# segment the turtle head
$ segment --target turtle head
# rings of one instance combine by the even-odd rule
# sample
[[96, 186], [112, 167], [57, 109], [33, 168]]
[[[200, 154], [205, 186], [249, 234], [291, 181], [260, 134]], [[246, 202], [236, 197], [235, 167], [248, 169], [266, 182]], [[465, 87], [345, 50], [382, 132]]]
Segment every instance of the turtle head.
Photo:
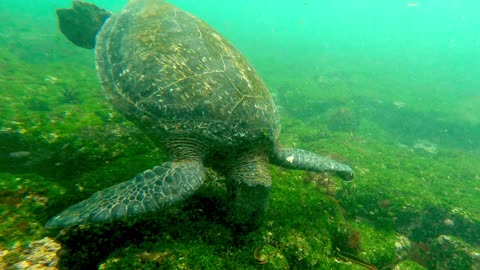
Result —
[[100, 30], [107, 18], [111, 16], [111, 12], [104, 9], [100, 8], [93, 4], [79, 1], [73, 1], [72, 8], [68, 8], [57, 9], [56, 12], [58, 19], [59, 27], [61, 31], [71, 42], [80, 47], [91, 49], [95, 48], [95, 38], [99, 30]]

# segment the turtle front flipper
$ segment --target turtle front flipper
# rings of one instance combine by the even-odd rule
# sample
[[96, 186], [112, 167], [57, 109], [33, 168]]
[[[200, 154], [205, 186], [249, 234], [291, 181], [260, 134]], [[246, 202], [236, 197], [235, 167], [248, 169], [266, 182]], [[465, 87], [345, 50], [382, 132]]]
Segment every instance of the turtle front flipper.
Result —
[[137, 175], [131, 180], [116, 185], [95, 193], [89, 198], [77, 204], [70, 207], [51, 219], [46, 225], [47, 228], [51, 228], [64, 227], [92, 222], [103, 222], [135, 216], [145, 213], [155, 211], [169, 206], [185, 199], [194, 193], [202, 184], [205, 178], [205, 169], [202, 163], [198, 161], [182, 161], [180, 162], [166, 162], [161, 165], [145, 171]]
[[281, 148], [274, 151], [272, 158], [272, 163], [289, 169], [295, 169], [308, 171], [321, 172], [332, 172], [345, 180], [350, 180], [354, 177], [353, 170], [348, 166], [328, 158], [302, 149]]
[[68, 9], [63, 8], [56, 10], [60, 30], [71, 42], [80, 47], [91, 49], [95, 48], [95, 41], [96, 35], [104, 23], [107, 18], [111, 16], [110, 12], [104, 9], [98, 7], [91, 3], [78, 1], [72, 1], [72, 8]]

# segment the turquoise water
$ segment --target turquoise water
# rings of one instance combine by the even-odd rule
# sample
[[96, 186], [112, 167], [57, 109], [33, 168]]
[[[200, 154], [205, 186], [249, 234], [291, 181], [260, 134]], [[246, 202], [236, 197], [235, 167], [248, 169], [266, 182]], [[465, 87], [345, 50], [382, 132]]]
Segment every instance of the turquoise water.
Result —
[[[278, 107], [282, 125], [281, 143], [288, 147], [299, 147], [327, 155], [351, 166], [357, 175], [353, 182], [345, 183], [332, 176], [271, 168], [273, 187], [267, 219], [260, 228], [240, 237], [223, 222], [222, 189], [212, 184], [186, 204], [168, 211], [156, 221], [104, 229], [69, 232], [66, 237], [56, 239], [68, 253], [60, 258], [62, 267], [76, 268], [82, 260], [91, 266], [103, 263], [110, 267], [187, 269], [197, 267], [209, 269], [234, 268], [362, 269], [361, 259], [383, 269], [391, 269], [396, 265], [403, 265], [404, 269], [465, 269], [479, 266], [480, 226], [480, 22], [478, 1], [355, 1], [351, 0], [331, 1], [254, 1], [174, 0], [170, 2], [206, 21], [236, 46], [252, 64], [268, 86]], [[123, 181], [166, 160], [166, 156], [133, 125], [114, 110], [106, 100], [96, 77], [93, 52], [73, 46], [58, 31], [54, 9], [69, 6], [71, 1], [0, 1], [0, 221], [0, 269], [28, 260], [28, 244], [55, 235], [42, 228], [48, 219], [67, 207], [89, 197], [94, 192]], [[127, 1], [99, 1], [93, 3], [113, 11], [119, 11]], [[86, 249], [100, 250], [103, 239], [111, 241], [111, 246], [90, 256]]]

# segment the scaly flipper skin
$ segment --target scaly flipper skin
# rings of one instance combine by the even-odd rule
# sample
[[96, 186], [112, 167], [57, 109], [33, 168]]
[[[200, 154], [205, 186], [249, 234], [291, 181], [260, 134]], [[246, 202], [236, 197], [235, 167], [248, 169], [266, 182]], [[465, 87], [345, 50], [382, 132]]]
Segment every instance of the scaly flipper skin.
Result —
[[135, 176], [132, 180], [124, 182], [95, 193], [89, 198], [79, 203], [68, 208], [50, 220], [46, 225], [47, 228], [65, 227], [75, 225], [83, 224], [89, 222], [105, 222], [139, 215], [145, 213], [155, 211], [169, 206], [185, 199], [194, 193], [202, 184], [205, 178], [205, 170], [201, 162], [195, 161], [183, 161], [181, 162], [166, 162], [162, 164]]
[[284, 148], [279, 148], [274, 151], [271, 161], [274, 164], [290, 169], [294, 169], [317, 172], [330, 172], [334, 173], [345, 180], [350, 180], [354, 178], [353, 170], [348, 166], [323, 156], [304, 150], [300, 149]]
[[72, 8], [66, 9], [57, 9], [56, 13], [59, 21], [59, 27], [62, 33], [73, 43], [78, 46], [88, 49], [93, 49], [95, 46], [95, 37], [97, 33], [103, 25], [106, 19], [111, 16], [111, 12], [105, 10], [90, 3], [77, 1], [72, 1]]

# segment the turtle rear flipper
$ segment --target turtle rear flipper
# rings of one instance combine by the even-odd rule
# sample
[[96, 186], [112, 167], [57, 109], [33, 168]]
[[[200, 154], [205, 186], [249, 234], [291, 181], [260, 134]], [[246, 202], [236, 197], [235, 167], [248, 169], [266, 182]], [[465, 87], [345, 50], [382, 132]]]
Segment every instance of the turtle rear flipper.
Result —
[[111, 12], [104, 9], [100, 8], [93, 4], [79, 1], [73, 1], [71, 9], [57, 9], [56, 12], [58, 19], [59, 27], [62, 33], [73, 43], [78, 46], [89, 49], [93, 49], [95, 46], [95, 39], [96, 35], [108, 17], [111, 16]]
[[227, 188], [230, 199], [229, 204], [229, 213], [227, 220], [238, 229], [245, 231], [259, 226], [263, 220], [267, 210], [270, 191], [271, 189], [271, 179], [268, 160], [268, 156], [260, 149], [255, 149], [239, 154], [236, 160], [232, 162], [227, 173]]
[[272, 163], [288, 169], [294, 169], [317, 172], [332, 172], [340, 177], [345, 180], [350, 180], [354, 177], [353, 170], [348, 166], [328, 158], [302, 149], [281, 148], [275, 150], [272, 159]]
[[92, 222], [105, 222], [135, 216], [145, 213], [155, 211], [169, 206], [185, 199], [194, 193], [202, 184], [205, 178], [205, 170], [201, 162], [195, 161], [184, 161], [182, 162], [166, 162], [161, 165], [153, 168], [137, 175], [131, 180], [116, 185], [95, 193], [89, 198], [79, 203], [68, 208], [53, 218], [46, 224], [46, 228], [53, 228], [64, 227]]

